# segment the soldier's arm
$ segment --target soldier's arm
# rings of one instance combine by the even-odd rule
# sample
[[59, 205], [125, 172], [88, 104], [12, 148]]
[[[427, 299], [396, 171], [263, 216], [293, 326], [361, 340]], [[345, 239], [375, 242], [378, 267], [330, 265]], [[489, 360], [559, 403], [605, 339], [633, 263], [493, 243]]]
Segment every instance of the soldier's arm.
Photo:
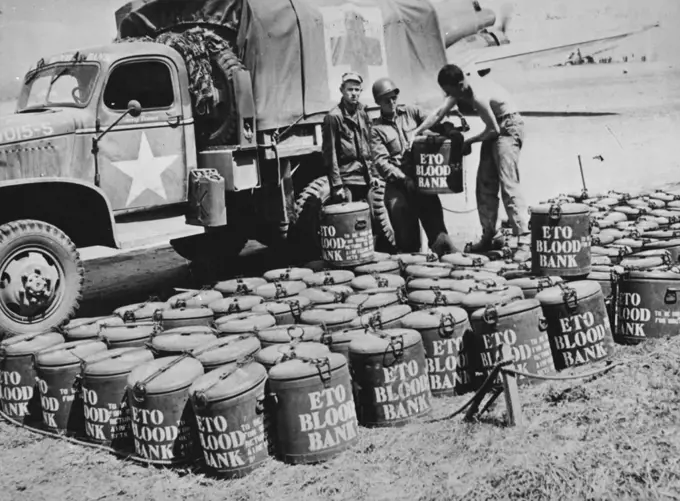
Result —
[[429, 129], [441, 121], [444, 116], [456, 105], [456, 101], [452, 96], [447, 96], [443, 104], [427, 117], [423, 121], [415, 130], [413, 134], [415, 136], [422, 134], [425, 131]]
[[337, 120], [329, 114], [325, 116], [322, 127], [322, 157], [331, 188], [332, 189], [343, 186], [342, 180], [340, 174], [337, 158], [336, 141], [336, 136], [338, 132], [338, 125]]
[[383, 138], [376, 127], [371, 129], [371, 149], [374, 168], [383, 179], [387, 180], [404, 178], [403, 172], [397, 167], [390, 162], [390, 155], [387, 149]]

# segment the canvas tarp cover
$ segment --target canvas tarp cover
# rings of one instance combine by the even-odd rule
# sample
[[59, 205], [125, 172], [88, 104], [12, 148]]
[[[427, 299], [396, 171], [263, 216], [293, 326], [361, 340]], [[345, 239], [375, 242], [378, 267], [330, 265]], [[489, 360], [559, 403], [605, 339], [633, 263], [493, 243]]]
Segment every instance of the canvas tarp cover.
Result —
[[[363, 75], [365, 91], [361, 99], [365, 104], [374, 105], [370, 89], [373, 81], [384, 76], [390, 76], [401, 88], [401, 102], [432, 108], [443, 97], [436, 83], [437, 72], [447, 61], [436, 13], [428, 0], [242, 0], [243, 6], [237, 6], [238, 0], [197, 0], [185, 2], [181, 15], [188, 19], [194, 9], [193, 21], [207, 15], [213, 24], [223, 18], [225, 23], [241, 8], [237, 42], [239, 54], [252, 76], [257, 114], [257, 126], [261, 130], [287, 126], [302, 117], [312, 121], [321, 121], [324, 113], [340, 101], [340, 76], [350, 70]], [[135, 10], [135, 4], [153, 22], [151, 5], [176, 4], [178, 0], [139, 0], [116, 19], [120, 27], [123, 18]]]

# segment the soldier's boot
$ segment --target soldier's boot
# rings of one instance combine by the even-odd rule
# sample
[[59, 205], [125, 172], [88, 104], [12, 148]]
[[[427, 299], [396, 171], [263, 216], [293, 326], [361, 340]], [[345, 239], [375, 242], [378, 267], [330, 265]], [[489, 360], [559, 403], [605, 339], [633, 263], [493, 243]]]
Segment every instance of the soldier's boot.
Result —
[[465, 253], [476, 253], [476, 254], [488, 252], [496, 250], [502, 250], [506, 245], [506, 239], [502, 232], [498, 232], [492, 236], [488, 234], [483, 234], [480, 240], [476, 242], [467, 244], [465, 248]]
[[447, 233], [441, 232], [436, 238], [434, 242], [430, 244], [431, 250], [439, 257], [448, 254], [459, 252], [459, 251], [453, 243], [450, 237]]

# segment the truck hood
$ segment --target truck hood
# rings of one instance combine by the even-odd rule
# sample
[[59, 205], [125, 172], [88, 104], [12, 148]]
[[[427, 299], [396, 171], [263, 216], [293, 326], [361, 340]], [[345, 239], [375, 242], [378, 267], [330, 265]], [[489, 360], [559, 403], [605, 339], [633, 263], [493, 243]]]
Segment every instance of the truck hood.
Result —
[[83, 128], [83, 119], [84, 111], [80, 109], [60, 108], [46, 108], [43, 109], [8, 115], [0, 117], [0, 145], [4, 145], [36, 140], [42, 138], [58, 136], [72, 133], [78, 129]]
[[73, 161], [74, 155], [75, 131], [84, 128], [85, 111], [79, 109], [61, 108], [27, 112], [0, 117], [0, 181], [16, 181], [48, 177], [64, 177], [85, 179], [90, 174], [82, 171]]

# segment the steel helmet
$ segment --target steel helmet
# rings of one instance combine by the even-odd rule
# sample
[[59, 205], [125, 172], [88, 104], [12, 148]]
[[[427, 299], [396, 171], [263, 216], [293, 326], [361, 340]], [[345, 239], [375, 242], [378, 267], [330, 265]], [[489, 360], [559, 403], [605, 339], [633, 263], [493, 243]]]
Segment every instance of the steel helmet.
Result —
[[391, 79], [384, 77], [386, 78], [381, 78], [375, 81], [372, 87], [372, 91], [374, 99], [377, 102], [379, 98], [391, 92], [396, 92], [397, 94], [400, 92], [398, 87], [394, 83]]

